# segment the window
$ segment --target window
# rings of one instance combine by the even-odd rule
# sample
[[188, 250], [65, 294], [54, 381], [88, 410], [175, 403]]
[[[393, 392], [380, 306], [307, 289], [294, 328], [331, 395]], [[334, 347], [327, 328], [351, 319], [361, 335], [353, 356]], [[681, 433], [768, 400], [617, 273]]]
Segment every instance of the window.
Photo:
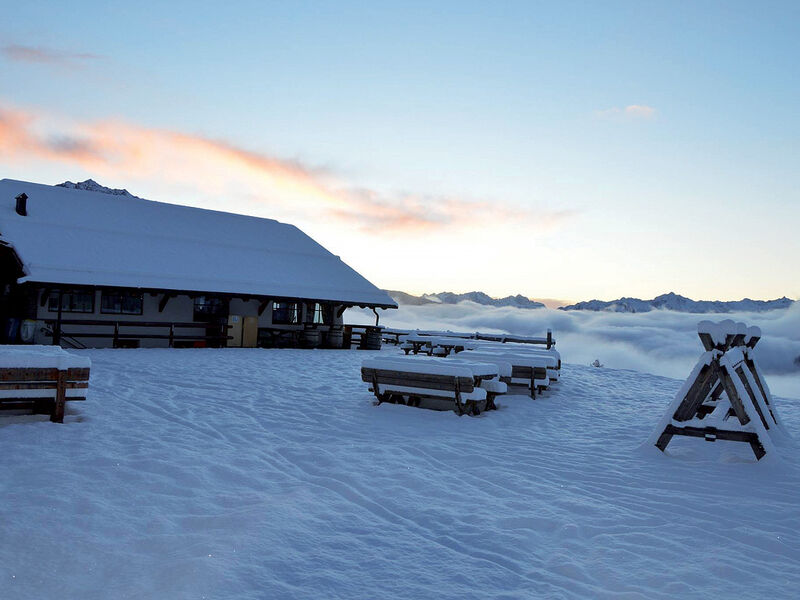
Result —
[[272, 322], [274, 324], [297, 324], [299, 321], [298, 315], [299, 311], [298, 303], [278, 302], [273, 303]]
[[120, 291], [103, 291], [101, 295], [101, 313], [108, 314], [118, 314], [143, 315], [143, 293], [131, 290], [122, 290]]
[[227, 305], [221, 298], [212, 296], [199, 296], [194, 299], [194, 321], [201, 322], [210, 322], [226, 318], [227, 316]]
[[313, 317], [312, 322], [315, 324], [331, 325], [333, 321], [333, 306], [327, 304], [315, 303], [313, 306]]
[[58, 303], [60, 293], [62, 300], [61, 308], [62, 312], [90, 313], [94, 313], [94, 300], [95, 294], [93, 290], [63, 290], [63, 292], [55, 291], [51, 292], [48, 301], [48, 311], [55, 312], [59, 311]]

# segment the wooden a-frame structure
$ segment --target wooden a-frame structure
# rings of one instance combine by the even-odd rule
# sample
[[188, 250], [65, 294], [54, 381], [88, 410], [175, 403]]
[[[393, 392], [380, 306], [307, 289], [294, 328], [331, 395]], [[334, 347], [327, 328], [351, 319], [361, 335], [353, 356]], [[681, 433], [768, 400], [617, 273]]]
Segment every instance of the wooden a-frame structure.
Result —
[[761, 370], [754, 361], [752, 352], [761, 337], [761, 329], [727, 320], [720, 323], [705, 321], [698, 324], [698, 333], [705, 351], [654, 433], [657, 437], [654, 446], [664, 451], [674, 435], [703, 438], [707, 441], [725, 440], [749, 443], [757, 459], [761, 459], [772, 446], [771, 434], [783, 428]]

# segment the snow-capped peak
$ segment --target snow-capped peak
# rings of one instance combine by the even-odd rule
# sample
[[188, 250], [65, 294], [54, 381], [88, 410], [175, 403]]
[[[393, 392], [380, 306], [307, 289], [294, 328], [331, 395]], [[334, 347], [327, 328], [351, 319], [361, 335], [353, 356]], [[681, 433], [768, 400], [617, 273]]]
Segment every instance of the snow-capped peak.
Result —
[[92, 179], [88, 179], [84, 181], [76, 183], [70, 181], [66, 181], [55, 186], [81, 190], [97, 192], [114, 195], [125, 196], [134, 198], [138, 198], [125, 189], [110, 188], [102, 185]]

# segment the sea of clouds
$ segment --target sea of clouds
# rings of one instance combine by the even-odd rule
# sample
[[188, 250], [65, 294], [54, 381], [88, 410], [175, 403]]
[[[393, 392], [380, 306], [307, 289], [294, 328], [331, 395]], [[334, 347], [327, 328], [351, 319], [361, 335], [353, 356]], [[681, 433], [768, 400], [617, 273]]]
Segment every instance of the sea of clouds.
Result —
[[[518, 335], [543, 336], [548, 328], [552, 330], [564, 362], [588, 364], [597, 359], [607, 368], [636, 370], [681, 379], [687, 376], [703, 349], [696, 332], [698, 321], [730, 319], [761, 327], [763, 336], [756, 348], [758, 362], [767, 377], [767, 381], [774, 394], [800, 400], [800, 301], [788, 309], [759, 313], [695, 314], [660, 310], [643, 313], [623, 313], [537, 309], [498, 308], [463, 302], [456, 305], [440, 305], [402, 306], [397, 310], [380, 311], [382, 326], [406, 329], [431, 329], [467, 332], [499, 332]], [[371, 312], [349, 309], [346, 318], [347, 322], [367, 324], [375, 320]]]

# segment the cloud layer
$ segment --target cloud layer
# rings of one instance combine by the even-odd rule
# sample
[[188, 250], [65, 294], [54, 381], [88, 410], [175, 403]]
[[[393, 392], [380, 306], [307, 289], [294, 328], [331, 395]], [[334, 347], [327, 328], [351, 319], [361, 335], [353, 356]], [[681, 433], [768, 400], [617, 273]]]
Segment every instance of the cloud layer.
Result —
[[471, 227], [483, 223], [529, 221], [533, 229], [552, 228], [571, 216], [570, 211], [540, 212], [495, 201], [482, 201], [420, 193], [384, 193], [342, 181], [328, 170], [311, 167], [300, 162], [246, 149], [224, 141], [163, 129], [143, 127], [123, 120], [75, 122], [37, 111], [25, 111], [0, 104], [0, 156], [10, 161], [39, 161], [79, 166], [95, 176], [107, 178], [108, 185], [115, 185], [120, 178], [168, 183], [230, 197], [242, 197], [266, 205], [284, 215], [299, 215], [312, 220], [334, 220], [366, 230], [384, 233], [422, 233], [449, 228]]
[[[728, 318], [760, 326], [764, 334], [756, 349], [758, 360], [774, 393], [800, 400], [800, 365], [796, 362], [800, 356], [800, 302], [788, 309], [752, 314], [703, 315], [662, 311], [635, 314], [541, 309], [533, 310], [488, 307], [467, 302], [456, 305], [435, 305], [407, 306], [381, 313], [381, 323], [389, 327], [494, 332], [539, 336], [551, 328], [557, 341], [557, 346], [565, 362], [587, 364], [597, 359], [608, 368], [629, 369], [682, 379], [688, 375], [702, 350], [696, 331], [697, 322], [704, 319], [720, 320]], [[347, 315], [348, 322], [368, 322], [368, 312], [361, 317], [354, 308]]]
[[10, 44], [2, 47], [0, 51], [4, 57], [15, 62], [44, 64], [53, 66], [75, 68], [83, 66], [85, 62], [101, 58], [97, 55], [89, 53], [78, 53], [68, 52], [40, 46], [28, 46], [16, 44]]

